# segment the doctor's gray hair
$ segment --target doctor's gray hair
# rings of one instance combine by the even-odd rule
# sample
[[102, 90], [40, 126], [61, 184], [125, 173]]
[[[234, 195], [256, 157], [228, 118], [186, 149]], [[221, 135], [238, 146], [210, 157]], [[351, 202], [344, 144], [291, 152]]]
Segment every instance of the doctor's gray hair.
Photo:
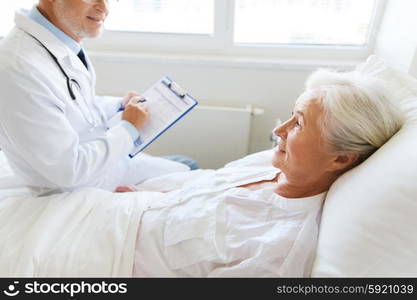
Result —
[[322, 123], [323, 134], [335, 151], [356, 152], [359, 156], [358, 163], [362, 162], [393, 136], [401, 127], [404, 121], [403, 117], [398, 107], [393, 103], [394, 99], [390, 91], [385, 88], [382, 81], [356, 71], [342, 73], [325, 70], [319, 70], [310, 75], [306, 83], [306, 90], [317, 89], [319, 97], [324, 110], [324, 119]]

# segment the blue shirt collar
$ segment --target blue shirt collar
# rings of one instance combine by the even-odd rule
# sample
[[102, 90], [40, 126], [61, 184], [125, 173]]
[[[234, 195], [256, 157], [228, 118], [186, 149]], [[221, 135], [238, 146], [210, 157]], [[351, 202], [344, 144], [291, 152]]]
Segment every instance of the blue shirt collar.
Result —
[[35, 5], [30, 11], [28, 15], [29, 18], [43, 26], [51, 32], [60, 40], [72, 51], [77, 55], [81, 49], [81, 44], [77, 42], [58, 28], [43, 16], [39, 11]]

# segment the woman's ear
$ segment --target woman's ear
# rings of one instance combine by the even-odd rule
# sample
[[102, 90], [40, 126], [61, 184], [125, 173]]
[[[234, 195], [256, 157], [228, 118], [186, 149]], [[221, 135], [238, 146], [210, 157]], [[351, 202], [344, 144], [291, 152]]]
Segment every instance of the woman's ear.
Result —
[[329, 169], [329, 171], [346, 171], [351, 168], [355, 166], [359, 159], [359, 154], [355, 152], [340, 152], [335, 155], [335, 156]]

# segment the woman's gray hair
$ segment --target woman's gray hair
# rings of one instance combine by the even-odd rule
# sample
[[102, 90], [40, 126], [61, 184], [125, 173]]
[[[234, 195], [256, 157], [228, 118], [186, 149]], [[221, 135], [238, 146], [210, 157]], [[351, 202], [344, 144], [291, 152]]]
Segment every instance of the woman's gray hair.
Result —
[[404, 119], [399, 109], [394, 103], [393, 95], [384, 86], [383, 81], [355, 71], [345, 73], [325, 70], [319, 70], [310, 75], [306, 83], [306, 89], [310, 90], [314, 89], [318, 90], [319, 100], [322, 104], [325, 116], [322, 125], [324, 137], [328, 140], [335, 151], [342, 151], [355, 152], [359, 154], [358, 164], [367, 158], [387, 141], [401, 128]]

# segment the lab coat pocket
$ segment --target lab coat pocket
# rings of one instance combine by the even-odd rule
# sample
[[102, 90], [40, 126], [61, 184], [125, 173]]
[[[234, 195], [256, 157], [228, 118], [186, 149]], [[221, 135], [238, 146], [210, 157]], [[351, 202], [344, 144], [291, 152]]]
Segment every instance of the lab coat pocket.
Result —
[[173, 218], [166, 221], [164, 232], [164, 247], [168, 265], [174, 270], [199, 263], [199, 262], [213, 259], [217, 257], [217, 253], [215, 241], [215, 216], [213, 215], [202, 218], [196, 218], [185, 221], [178, 222]]

